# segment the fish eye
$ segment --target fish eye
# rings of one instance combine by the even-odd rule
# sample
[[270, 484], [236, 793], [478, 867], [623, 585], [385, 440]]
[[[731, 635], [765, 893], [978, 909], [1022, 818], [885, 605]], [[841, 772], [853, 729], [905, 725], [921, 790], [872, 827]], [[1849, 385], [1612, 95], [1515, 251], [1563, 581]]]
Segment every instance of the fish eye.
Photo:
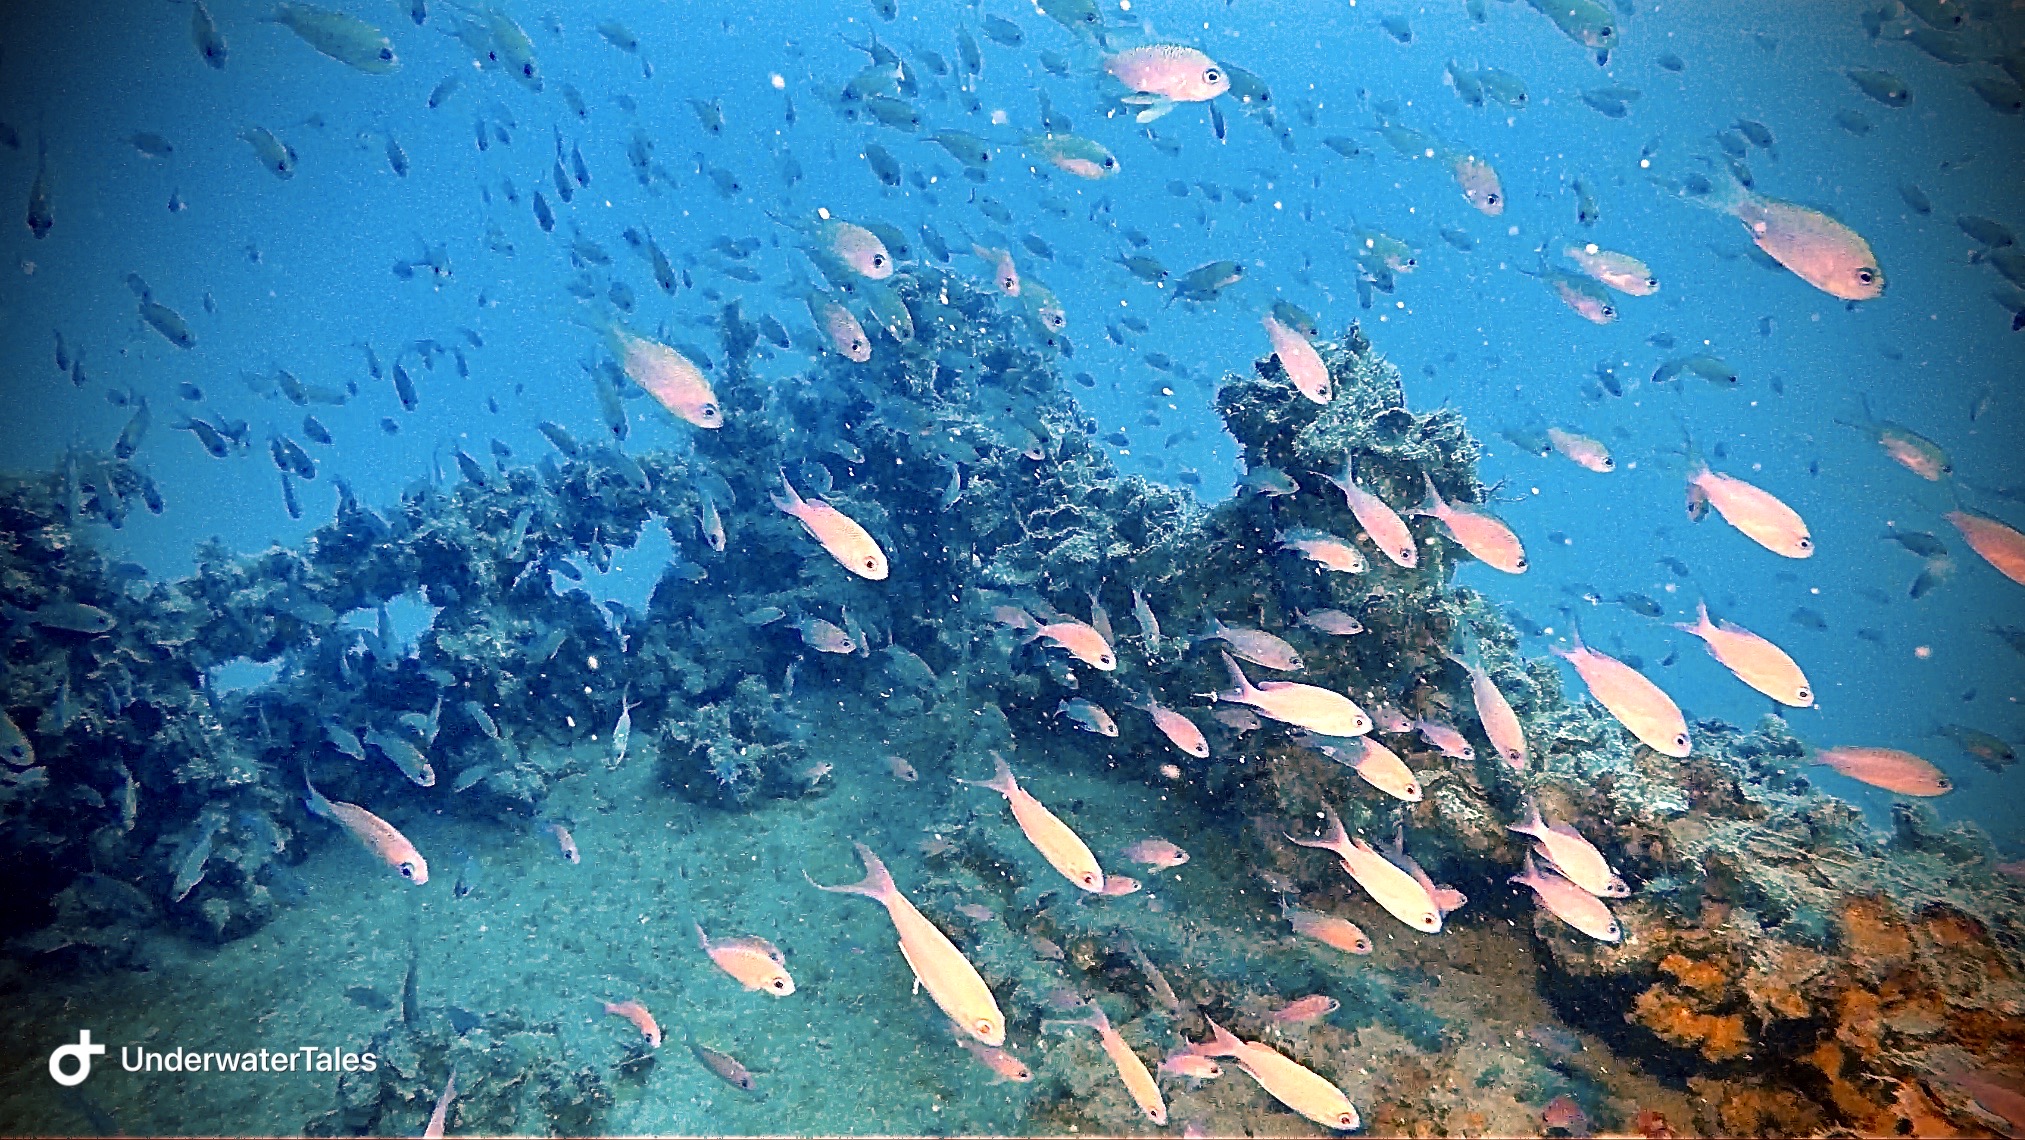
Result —
[[1523, 571], [1527, 569], [1529, 565], [1527, 559], [1522, 556], [1516, 562], [1516, 567], [1519, 571]]
[[1117, 163], [1114, 157], [1107, 155], [1101, 161], [1101, 165], [1106, 169], [1111, 169], [1116, 167]]
[[415, 879], [417, 872], [417, 866], [411, 862], [404, 862], [399, 865], [398, 870], [403, 877], [409, 879]]
[[1857, 281], [1861, 284], [1868, 285], [1874, 283], [1877, 275], [1874, 270], [1866, 267], [1858, 269], [1855, 274]]
[[1810, 537], [1803, 537], [1797, 541], [1797, 547], [1804, 551], [1810, 551], [1814, 548]]
[[1937, 780], [1937, 786], [1944, 791], [1950, 790], [1953, 786], [1951, 781], [1947, 777], [1942, 777]]
[[1213, 67], [1204, 70], [1202, 77], [1205, 83], [1213, 85], [1223, 81], [1224, 77], [1219, 69]]
[[1351, 1129], [1356, 1127], [1358, 1123], [1357, 1118], [1350, 1113], [1339, 1113], [1336, 1126], [1340, 1129]]
[[981, 1035], [990, 1035], [994, 1032], [995, 1028], [994, 1022], [990, 1019], [986, 1018], [979, 1018], [973, 1024], [975, 1031]]
[[1686, 748], [1690, 747], [1690, 741], [1686, 734], [1682, 733], [1676, 735], [1673, 741], [1674, 746], [1678, 748]]
[[784, 990], [786, 985], [786, 979], [777, 978], [772, 981], [772, 988], [778, 991]]
[[1796, 695], [1798, 699], [1804, 702], [1812, 700], [1812, 695], [1810, 690], [1806, 687], [1802, 686], [1798, 690]]
[[1614, 27], [1605, 24], [1600, 30], [1599, 37], [1606, 40], [1614, 37]]
[[1401, 267], [1402, 270], [1411, 270], [1417, 267], [1417, 259], [1410, 257], [1404, 260]]
[[713, 404], [705, 404], [700, 411], [705, 419], [712, 419], [716, 418], [721, 414], [717, 405]]
[[393, 59], [394, 54], [391, 48], [383, 48], [378, 53], [379, 60], [386, 61]]
[[877, 563], [876, 559], [868, 556], [865, 560], [865, 564], [868, 569], [876, 568]]
[[1605, 304], [1600, 310], [1601, 315], [1607, 319], [1614, 319], [1617, 314], [1614, 306]]
[[1499, 204], [1501, 197], [1498, 193], [1493, 192], [1486, 195], [1486, 204], [1494, 206]]
[[530, 62], [523, 65], [521, 70], [524, 76], [528, 78], [533, 78], [535, 71], [533, 63]]

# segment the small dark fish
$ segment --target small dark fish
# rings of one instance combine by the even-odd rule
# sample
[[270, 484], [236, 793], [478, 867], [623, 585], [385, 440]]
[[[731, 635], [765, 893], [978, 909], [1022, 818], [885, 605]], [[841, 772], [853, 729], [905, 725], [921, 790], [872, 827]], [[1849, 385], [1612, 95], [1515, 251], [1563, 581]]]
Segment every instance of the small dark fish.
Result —
[[1894, 528], [1887, 531], [1883, 537], [1896, 542], [1912, 553], [1923, 558], [1935, 558], [1943, 556], [1947, 553], [1947, 548], [1937, 536], [1926, 532], [1910, 531]]
[[1790, 621], [1805, 628], [1817, 631], [1825, 631], [1829, 627], [1824, 617], [1816, 611], [1805, 607], [1801, 607], [1794, 610], [1789, 616]]
[[1932, 205], [1924, 191], [1916, 185], [1909, 183], [1901, 183], [1898, 187], [1898, 191], [1905, 204], [1919, 215], [1931, 215]]
[[1412, 42], [1413, 38], [1413, 33], [1407, 18], [1402, 15], [1391, 15], [1381, 19], [1380, 23], [1385, 32], [1398, 42], [1404, 44]]
[[691, 1051], [704, 1066], [721, 1079], [749, 1093], [757, 1091], [756, 1081], [750, 1071], [731, 1055], [703, 1046], [690, 1035], [687, 1040]]
[[1851, 68], [1844, 73], [1863, 93], [1879, 103], [1893, 107], [1902, 107], [1908, 104], [1911, 98], [1911, 92], [1904, 82], [1891, 73], [1879, 70], [1859, 68]]
[[344, 990], [345, 996], [356, 1004], [376, 1012], [385, 1012], [393, 1009], [394, 1001], [370, 987], [362, 986], [351, 986]]

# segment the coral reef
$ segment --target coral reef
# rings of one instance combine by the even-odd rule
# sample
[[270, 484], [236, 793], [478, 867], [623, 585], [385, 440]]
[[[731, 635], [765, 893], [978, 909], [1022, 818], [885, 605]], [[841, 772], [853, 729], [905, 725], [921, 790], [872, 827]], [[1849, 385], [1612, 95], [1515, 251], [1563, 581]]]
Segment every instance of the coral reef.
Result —
[[[821, 361], [810, 383], [772, 386], [755, 373], [760, 335], [732, 303], [717, 315], [724, 424], [681, 452], [629, 453], [551, 433], [556, 455], [410, 491], [384, 516], [349, 496], [299, 550], [202, 551], [191, 578], [149, 583], [106, 563], [79, 535], [94, 502], [74, 472], [0, 486], [0, 601], [23, 613], [7, 632], [0, 703], [34, 749], [0, 784], [0, 851], [20, 872], [2, 935], [39, 968], [123, 965], [128, 932], [165, 919], [197, 939], [242, 938], [301, 893], [291, 870], [309, 844], [341, 841], [300, 808], [305, 769], [331, 797], [374, 805], [398, 825], [419, 807], [412, 779], [360, 736], [391, 721], [456, 790], [427, 809], [484, 821], [564, 816], [557, 799], [617, 759], [608, 733], [630, 705], [632, 739], [676, 796], [760, 814], [824, 786], [811, 706], [883, 710], [882, 737], [944, 789], [914, 901], [963, 945], [1029, 1042], [1066, 1002], [1092, 997], [1142, 1058], [1206, 1036], [1205, 1015], [1346, 1083], [1376, 1129], [1413, 1133], [1517, 1131], [1558, 1096], [1603, 1127], [1630, 1128], [1643, 1108], [1606, 1070], [1509, 1037], [1456, 975], [1534, 990], [1566, 1023], [1698, 1097], [1665, 1106], [1677, 1128], [1771, 1133], [1992, 1127], [1976, 1081], [2025, 1064], [2021, 889], [1991, 873], [1988, 841], [1904, 807], [1889, 838], [1807, 784], [1800, 745], [1775, 721], [1750, 731], [1704, 721], [1688, 760], [1658, 756], [1593, 707], [1568, 700], [1553, 663], [1521, 658], [1516, 635], [1485, 598], [1450, 582], [1463, 550], [1416, 519], [1417, 565], [1396, 566], [1361, 532], [1326, 479], [1353, 468], [1357, 482], [1403, 512], [1434, 487], [1451, 503], [1491, 504], [1460, 415], [1407, 409], [1399, 375], [1354, 328], [1318, 346], [1338, 393], [1323, 406], [1298, 396], [1272, 357], [1221, 387], [1216, 403], [1250, 467], [1284, 471], [1302, 492], [1201, 507], [1188, 494], [1117, 474], [1026, 329], [956, 276], [928, 266], [894, 279], [915, 331], [904, 343], [883, 332], [871, 362]], [[378, 1129], [415, 1116], [457, 1065], [459, 1130], [589, 1132], [640, 1056], [599, 1071], [569, 1057], [558, 1028], [499, 1017], [459, 1030], [449, 1012], [408, 1009], [377, 1040], [385, 1068], [348, 1076], [316, 1135]], [[1066, 813], [1120, 781], [1156, 787], [1217, 823], [1228, 908], [1178, 908], [1165, 896], [1086, 899], [1043, 872], [996, 794], [947, 784], [988, 775], [992, 750], [1045, 769]], [[1426, 794], [1411, 804], [1381, 794], [1318, 746], [1197, 696], [1229, 684], [1215, 645], [1186, 636], [1203, 616], [1285, 635], [1305, 663], [1301, 678], [1398, 715], [1459, 729], [1475, 756], [1380, 723]], [[1275, 905], [1372, 914], [1330, 859], [1284, 839], [1326, 803], [1373, 842], [1403, 840], [1431, 877], [1468, 895], [1467, 921], [1434, 938], [1383, 927], [1378, 952], [1360, 960], [1287, 936]], [[1613, 946], [1577, 934], [1505, 884], [1527, 850], [1508, 830], [1529, 798], [1600, 845], [1636, 890], [1611, 905], [1627, 935]], [[1036, 1121], [1108, 1132], [1138, 1129], [1143, 1119], [1085, 1034], [1047, 1036], [1025, 1103]], [[895, 583], [856, 578], [766, 503], [785, 479], [851, 515], [894, 556]], [[677, 546], [642, 613], [600, 604], [576, 585], [659, 520]], [[1090, 620], [1119, 652], [1116, 671], [1078, 669], [1003, 618], [1007, 607]], [[1525, 727], [1532, 756], [1515, 771], [1478, 725], [1462, 651], [1474, 651]], [[1228, 1079], [1175, 1090], [1175, 1117], [1234, 1132], [1267, 1102], [1255, 1085]], [[1361, 548], [1369, 570], [1335, 574], [1279, 546], [1295, 527], [1331, 531]], [[1149, 697], [1208, 729], [1210, 757], [1184, 755], [1138, 710]], [[1287, 995], [1327, 991], [1343, 1004], [1328, 1020], [1285, 1027], [1271, 1017]], [[278, 667], [267, 685], [222, 693], [211, 673], [240, 658]], [[1079, 731], [1061, 709], [1078, 698], [1110, 710], [1116, 736]], [[1301, 627], [1297, 615], [1327, 609], [1355, 615], [1365, 632], [1340, 637]], [[404, 645], [387, 611], [404, 600], [430, 608], [428, 628]], [[817, 615], [847, 632], [849, 653], [822, 652], [800, 632]], [[706, 501], [728, 521], [722, 552], [701, 533]], [[1130, 618], [1142, 597], [1163, 628]], [[1486, 1116], [1499, 1097], [1526, 1112]]]

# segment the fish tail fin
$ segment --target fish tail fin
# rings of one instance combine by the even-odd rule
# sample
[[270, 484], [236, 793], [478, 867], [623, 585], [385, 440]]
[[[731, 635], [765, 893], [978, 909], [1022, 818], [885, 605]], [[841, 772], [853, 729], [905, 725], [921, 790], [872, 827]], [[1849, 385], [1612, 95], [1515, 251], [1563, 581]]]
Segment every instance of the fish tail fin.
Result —
[[1228, 1031], [1205, 1015], [1204, 1020], [1212, 1030], [1213, 1036], [1211, 1042], [1190, 1046], [1191, 1050], [1202, 1056], [1216, 1057], [1237, 1055], [1243, 1049], [1243, 1042]]
[[869, 847], [860, 842], [853, 844], [866, 868], [866, 877], [858, 883], [836, 888], [825, 888], [861, 894], [882, 902], [898, 895], [897, 886], [885, 864]]
[[1440, 513], [1447, 509], [1447, 505], [1439, 493], [1429, 473], [1422, 471], [1426, 492], [1426, 496], [1421, 505], [1405, 512], [1411, 517], [1439, 517]]
[[1529, 885], [1537, 876], [1537, 870], [1532, 853], [1529, 849], [1525, 854], [1522, 870], [1519, 874], [1511, 876], [1507, 879], [1508, 884]]
[[1525, 800], [1526, 818], [1520, 826], [1507, 829], [1517, 833], [1536, 836], [1547, 830], [1536, 800], [1529, 797]]
[[796, 515], [798, 510], [803, 504], [803, 500], [792, 486], [782, 467], [779, 472], [786, 495], [786, 499], [778, 495], [768, 494], [774, 505], [785, 514]]
[[1217, 694], [1221, 699], [1242, 701], [1256, 691], [1234, 659], [1227, 653], [1219, 653], [1228, 669], [1233, 688], [1226, 693]]
[[328, 819], [336, 819], [335, 813], [330, 801], [322, 793], [316, 789], [305, 764], [304, 777], [306, 792], [305, 805], [312, 814]]
[[711, 944], [700, 922], [695, 922], [694, 927], [700, 948], [707, 953], [711, 950]]
[[1018, 792], [1018, 786], [1008, 763], [1003, 756], [994, 750], [991, 755], [995, 763], [995, 771], [992, 777], [984, 781], [958, 780], [964, 783], [987, 788], [1010, 797]]

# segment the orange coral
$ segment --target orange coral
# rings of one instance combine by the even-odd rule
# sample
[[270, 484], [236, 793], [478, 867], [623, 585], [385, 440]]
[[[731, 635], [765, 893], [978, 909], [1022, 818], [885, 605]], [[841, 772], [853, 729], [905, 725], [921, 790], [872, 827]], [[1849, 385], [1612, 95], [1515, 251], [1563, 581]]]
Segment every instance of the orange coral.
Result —
[[1858, 894], [1847, 899], [1842, 906], [1843, 939], [1853, 965], [1879, 975], [1885, 974], [1909, 961], [1913, 951], [1912, 940], [1905, 926], [1891, 906], [1882, 899]]
[[1640, 995], [1634, 1006], [1635, 1019], [1667, 1041], [1686, 1047], [1698, 1047], [1704, 1056], [1712, 1061], [1726, 1061], [1743, 1055], [1751, 1042], [1743, 1018], [1735, 1014], [1709, 1014], [1700, 1012], [1664, 985], [1656, 985]]
[[1706, 995], [1718, 993], [1727, 983], [1727, 974], [1723, 967], [1712, 961], [1691, 959], [1677, 952], [1667, 955], [1659, 964], [1659, 968], [1675, 977], [1683, 986]]

